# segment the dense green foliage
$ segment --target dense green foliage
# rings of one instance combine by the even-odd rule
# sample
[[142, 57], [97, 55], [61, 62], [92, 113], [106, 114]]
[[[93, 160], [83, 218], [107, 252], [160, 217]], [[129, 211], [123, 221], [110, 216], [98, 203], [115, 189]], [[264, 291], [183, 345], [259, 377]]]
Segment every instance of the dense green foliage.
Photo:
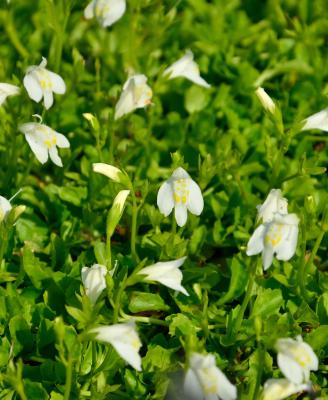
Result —
[[[300, 131], [302, 120], [327, 106], [328, 56], [328, 16], [326, 0], [181, 0], [128, 0], [125, 16], [106, 30], [94, 20], [85, 20], [82, 13], [88, 2], [69, 0], [13, 0], [8, 4], [2, 0], [0, 11], [0, 81], [21, 86], [21, 95], [9, 98], [0, 108], [0, 194], [8, 199], [22, 188], [22, 192], [11, 203], [28, 207], [13, 226], [13, 216], [2, 223], [0, 243], [0, 399], [164, 399], [170, 374], [184, 367], [187, 354], [193, 351], [214, 353], [218, 365], [237, 388], [240, 400], [259, 398], [265, 379], [283, 376], [277, 367], [275, 343], [278, 338], [302, 335], [319, 357], [319, 370], [310, 376], [319, 397], [328, 399], [328, 285], [327, 238], [324, 234], [328, 227], [327, 190], [327, 134], [318, 130]], [[256, 226], [256, 205], [262, 204], [271, 188], [280, 188], [289, 202], [289, 210], [300, 217], [300, 231], [296, 255], [288, 262], [274, 261], [270, 269], [263, 273], [259, 256], [248, 257], [245, 253], [247, 243]], [[104, 162], [125, 170], [133, 183], [136, 205], [129, 196], [126, 208], [112, 238], [112, 259], [116, 269], [112, 279], [107, 278], [107, 288], [93, 310], [85, 295], [81, 279], [81, 267], [107, 263], [105, 252], [107, 213], [122, 186], [92, 171], [92, 163]], [[159, 187], [178, 166], [183, 166], [202, 189], [205, 205], [200, 217], [189, 214], [187, 225], [176, 229], [171, 217], [164, 218], [157, 208], [156, 197]], [[87, 330], [97, 325], [122, 321], [135, 316], [141, 340], [142, 372], [133, 371], [109, 346], [88, 340]], [[41, 166], [18, 128], [20, 124], [33, 121], [32, 114], [42, 114], [43, 122], [68, 138], [71, 147], [60, 151], [64, 166], [60, 168], [49, 162]], [[48, 59], [48, 68], [62, 76], [67, 86], [65, 96], [55, 95], [54, 105], [47, 111], [29, 98], [22, 84], [27, 66], [40, 64], [42, 55]], [[191, 296], [176, 293], [162, 285], [139, 283], [126, 287], [127, 278], [140, 262], [148, 266], [158, 261], [174, 260], [187, 255], [183, 268], [183, 284]], [[114, 121], [114, 107], [130, 71], [145, 74], [153, 91], [152, 105]], [[205, 89], [182, 78], [168, 80], [162, 77], [163, 70], [183, 55], [186, 49], [191, 49], [210, 88]], [[279, 106], [284, 124], [280, 125], [264, 110], [254, 93], [256, 86], [263, 86]], [[131, 255], [131, 218], [138, 210], [136, 256]], [[87, 112], [95, 117], [91, 123], [84, 116]]]

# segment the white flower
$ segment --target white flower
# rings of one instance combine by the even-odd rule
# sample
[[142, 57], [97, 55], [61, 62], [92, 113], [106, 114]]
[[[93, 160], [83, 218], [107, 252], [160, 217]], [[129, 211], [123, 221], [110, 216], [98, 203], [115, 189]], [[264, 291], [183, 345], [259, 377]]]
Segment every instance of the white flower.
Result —
[[271, 221], [262, 224], [255, 230], [248, 243], [246, 254], [249, 256], [258, 254], [262, 252], [262, 262], [265, 271], [271, 266], [274, 254], [277, 259], [287, 261], [294, 255], [296, 249], [298, 234], [298, 228], [299, 218], [294, 214], [289, 214], [283, 215], [276, 213]]
[[43, 124], [31, 122], [32, 123], [25, 123], [19, 127], [20, 131], [25, 134], [26, 139], [35, 155], [38, 160], [43, 164], [48, 160], [48, 154], [52, 161], [58, 166], [63, 167], [62, 162], [60, 156], [59, 158], [57, 147], [62, 148], [66, 148], [70, 147], [69, 142], [65, 136], [55, 131], [49, 127]]
[[264, 385], [263, 396], [262, 400], [282, 400], [294, 394], [301, 392], [310, 390], [311, 386], [308, 384], [301, 384], [297, 385], [290, 381], [286, 379], [268, 379]]
[[179, 268], [185, 261], [186, 257], [183, 257], [173, 261], [161, 262], [156, 263], [150, 266], [143, 268], [137, 274], [146, 275], [144, 280], [149, 281], [156, 281], [172, 289], [179, 291], [188, 296], [189, 294], [181, 284], [183, 276]]
[[107, 273], [107, 269], [104, 265], [94, 264], [91, 268], [83, 267], [81, 272], [81, 276], [83, 284], [85, 288], [86, 294], [89, 298], [91, 303], [94, 305], [104, 289], [106, 288], [106, 280], [105, 278]]
[[146, 84], [147, 80], [147, 76], [140, 74], [134, 75], [128, 78], [123, 87], [123, 91], [117, 104], [115, 108], [115, 119], [117, 119], [139, 108], [143, 108], [151, 103], [152, 93], [152, 89]]
[[141, 358], [139, 354], [139, 349], [141, 348], [142, 344], [136, 330], [134, 321], [130, 321], [126, 323], [115, 324], [110, 326], [101, 326], [96, 328], [91, 331], [91, 333], [96, 333], [96, 340], [110, 343], [121, 357], [134, 368], [139, 371], [141, 370]]
[[272, 189], [269, 194], [265, 201], [262, 205], [257, 205], [258, 214], [258, 218], [263, 220], [263, 222], [270, 222], [273, 218], [275, 213], [279, 213], [283, 215], [288, 213], [287, 209], [288, 203], [287, 199], [283, 197], [280, 189]]
[[104, 27], [109, 27], [122, 17], [125, 12], [126, 8], [126, 0], [92, 0], [84, 10], [84, 15], [86, 19], [91, 19], [96, 17], [99, 23]]
[[199, 85], [204, 87], [209, 88], [210, 86], [200, 75], [199, 67], [195, 61], [193, 61], [193, 54], [191, 50], [187, 50], [185, 55], [165, 70], [163, 74], [164, 76], [168, 76], [169, 79], [173, 79], [177, 77], [184, 77], [189, 80]]
[[278, 339], [276, 347], [278, 351], [277, 362], [280, 369], [287, 379], [297, 385], [304, 382], [308, 384], [311, 370], [316, 371], [318, 368], [318, 359], [309, 344], [303, 342], [302, 337], [298, 336], [296, 340], [289, 338]]
[[275, 111], [275, 104], [271, 98], [265, 91], [262, 87], [258, 87], [255, 92], [263, 107], [266, 111], [268, 111], [273, 114]]
[[5, 83], [0, 83], [0, 105], [2, 105], [8, 96], [18, 95], [20, 91], [20, 88], [17, 86], [11, 84]]
[[192, 353], [190, 358], [189, 367], [186, 373], [184, 384], [184, 394], [186, 395], [186, 399], [191, 400], [214, 400], [218, 399], [227, 400], [233, 400], [237, 399], [237, 391], [235, 386], [229, 382], [227, 378], [216, 365], [214, 356], [210, 354], [204, 355], [197, 353]]
[[303, 121], [305, 124], [302, 128], [302, 130], [318, 129], [321, 130], [328, 132], [328, 107], [319, 112], [314, 114], [307, 118]]
[[196, 215], [200, 215], [203, 210], [204, 204], [200, 188], [196, 182], [192, 180], [188, 174], [183, 168], [179, 167], [174, 171], [172, 175], [167, 181], [163, 183], [159, 190], [157, 197], [157, 204], [161, 213], [165, 216], [169, 216], [173, 208], [175, 208], [175, 218], [177, 223], [180, 227], [184, 226], [187, 220], [187, 210]]
[[10, 203], [7, 199], [2, 196], [0, 196], [0, 222], [2, 222], [6, 216], [10, 211], [12, 208], [11, 204]]
[[111, 165], [103, 163], [94, 163], [93, 166], [93, 171], [104, 175], [115, 182], [123, 184], [127, 184], [128, 183], [128, 179], [123, 172], [119, 169]]
[[52, 106], [53, 102], [53, 93], [60, 94], [64, 94], [66, 90], [65, 82], [63, 80], [59, 75], [53, 72], [46, 69], [47, 61], [43, 56], [42, 60], [39, 66], [30, 66], [27, 70], [23, 82], [26, 89], [30, 98], [36, 102], [40, 102], [43, 96], [44, 101], [44, 105], [47, 110]]

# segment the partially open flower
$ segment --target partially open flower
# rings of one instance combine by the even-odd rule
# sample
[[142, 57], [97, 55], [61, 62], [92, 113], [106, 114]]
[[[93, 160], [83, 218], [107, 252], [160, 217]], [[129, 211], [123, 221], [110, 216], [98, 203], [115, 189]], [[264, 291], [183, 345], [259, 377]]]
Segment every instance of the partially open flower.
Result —
[[303, 384], [297, 385], [290, 381], [286, 379], [268, 379], [264, 385], [263, 396], [262, 400], [282, 400], [294, 394], [304, 392], [302, 391], [307, 391], [312, 387], [308, 384]]
[[161, 185], [157, 197], [157, 204], [161, 213], [168, 217], [174, 208], [175, 210], [175, 218], [177, 223], [180, 227], [184, 226], [187, 220], [187, 213], [188, 209], [193, 215], [200, 215], [203, 210], [204, 203], [201, 191], [197, 183], [191, 179], [188, 173], [182, 168], [180, 167], [175, 170], [170, 178]]
[[318, 129], [321, 130], [328, 132], [328, 107], [319, 112], [312, 115], [304, 120], [304, 125], [302, 128], [302, 130]]
[[126, 0], [92, 0], [84, 10], [84, 15], [86, 19], [91, 19], [95, 17], [98, 21], [103, 27], [109, 27], [121, 18], [125, 12], [126, 8]]
[[179, 268], [185, 262], [186, 257], [181, 258], [173, 261], [161, 262], [156, 263], [153, 265], [143, 268], [137, 273], [145, 276], [144, 280], [149, 281], [153, 281], [158, 282], [172, 289], [179, 291], [188, 296], [189, 294], [181, 284], [183, 276]]
[[60, 156], [59, 158], [57, 147], [62, 148], [66, 148], [70, 147], [70, 143], [64, 135], [59, 133], [55, 131], [51, 128], [43, 124], [31, 122], [32, 123], [25, 123], [19, 127], [20, 131], [25, 134], [26, 139], [30, 146], [37, 159], [43, 164], [48, 161], [48, 156], [50, 156], [50, 159], [58, 166], [62, 167], [63, 166]]
[[108, 164], [102, 163], [94, 163], [93, 166], [93, 171], [101, 174], [107, 176], [107, 177], [115, 182], [120, 183], [126, 185], [129, 183], [128, 177], [119, 169], [116, 167]]
[[288, 200], [283, 197], [280, 189], [272, 189], [269, 194], [265, 201], [262, 205], [257, 205], [258, 214], [258, 218], [265, 222], [270, 222], [273, 218], [275, 213], [280, 213], [282, 216], [288, 213], [287, 209], [288, 205]]
[[141, 358], [139, 354], [139, 349], [141, 348], [142, 344], [137, 333], [134, 321], [130, 321], [126, 323], [115, 324], [110, 326], [101, 326], [93, 329], [91, 332], [96, 334], [96, 340], [104, 342], [110, 343], [121, 357], [134, 368], [139, 371], [141, 370]]
[[246, 254], [249, 256], [262, 253], [262, 261], [264, 270], [267, 270], [271, 266], [274, 254], [277, 259], [287, 261], [295, 254], [298, 235], [298, 228], [299, 218], [294, 214], [289, 214], [283, 215], [276, 213], [271, 221], [262, 224], [255, 230], [248, 243]]
[[11, 84], [5, 83], [0, 83], [0, 106], [2, 105], [8, 96], [12, 96], [17, 95], [20, 93], [20, 88], [17, 86]]
[[101, 294], [106, 287], [106, 280], [105, 278], [107, 273], [107, 269], [104, 265], [94, 264], [91, 268], [83, 267], [81, 272], [81, 276], [83, 284], [85, 288], [86, 294], [90, 300], [91, 304], [94, 305]]
[[64, 94], [66, 90], [66, 86], [64, 80], [57, 74], [45, 68], [47, 64], [47, 60], [43, 57], [41, 62], [39, 66], [35, 66], [35, 65], [28, 67], [26, 74], [24, 78], [23, 83], [27, 91], [30, 98], [36, 102], [40, 102], [43, 96], [44, 101], [44, 105], [47, 110], [53, 105], [53, 93], [60, 94]]
[[310, 375], [310, 371], [316, 371], [318, 368], [318, 359], [310, 345], [304, 342], [301, 336], [297, 336], [296, 340], [289, 338], [283, 338], [278, 340], [276, 345], [278, 352], [277, 361], [280, 369], [287, 379], [297, 385], [309, 382]]
[[227, 378], [223, 373], [216, 365], [214, 356], [210, 354], [204, 355], [197, 353], [192, 353], [189, 362], [189, 368], [186, 373], [184, 384], [184, 388], [185, 400], [215, 400], [219, 399], [226, 400], [233, 400], [237, 399], [237, 391], [235, 386], [229, 382]]
[[271, 98], [265, 91], [262, 87], [258, 87], [255, 92], [262, 105], [265, 110], [273, 114], [275, 112], [275, 108], [276, 108], [275, 104]]
[[143, 108], [150, 104], [151, 104], [152, 93], [152, 89], [147, 85], [147, 76], [140, 74], [134, 75], [128, 78], [123, 87], [123, 91], [117, 104], [115, 108], [115, 119], [117, 119], [139, 108]]
[[193, 53], [189, 50], [187, 50], [185, 55], [169, 67], [164, 71], [163, 75], [168, 77], [168, 79], [173, 79], [179, 77], [184, 77], [189, 80], [199, 85], [208, 88], [211, 86], [200, 76], [199, 68], [197, 64], [193, 59]]

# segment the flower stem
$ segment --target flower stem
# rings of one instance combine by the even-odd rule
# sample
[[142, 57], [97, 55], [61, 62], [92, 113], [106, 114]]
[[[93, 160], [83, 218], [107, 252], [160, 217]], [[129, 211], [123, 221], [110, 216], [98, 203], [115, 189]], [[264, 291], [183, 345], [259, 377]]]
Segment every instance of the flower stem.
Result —
[[108, 271], [110, 271], [112, 268], [112, 263], [111, 246], [111, 237], [107, 232], [106, 239], [106, 266]]
[[137, 201], [133, 187], [132, 188], [131, 192], [132, 198], [132, 215], [131, 236], [131, 252], [132, 258], [134, 262], [138, 262], [138, 256], [136, 250], [136, 246], [137, 226], [137, 220], [138, 212]]
[[64, 400], [70, 400], [71, 397], [70, 397], [72, 382], [72, 372], [73, 374], [72, 367], [72, 360], [70, 355], [69, 355], [67, 360], [66, 367], [66, 378], [64, 396]]

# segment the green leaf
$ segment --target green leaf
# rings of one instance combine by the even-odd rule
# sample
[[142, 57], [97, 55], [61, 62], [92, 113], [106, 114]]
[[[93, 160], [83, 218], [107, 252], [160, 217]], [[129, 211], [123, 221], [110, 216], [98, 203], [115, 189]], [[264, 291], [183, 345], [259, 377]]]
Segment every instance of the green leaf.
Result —
[[132, 313], [136, 313], [144, 311], [164, 311], [169, 309], [169, 308], [159, 294], [147, 293], [135, 291], [132, 292], [129, 304], [129, 309]]
[[200, 86], [193, 85], [186, 91], [185, 96], [185, 107], [187, 111], [191, 114], [202, 110], [207, 106], [209, 100], [209, 96], [207, 90], [204, 88], [198, 87]]
[[320, 323], [323, 324], [328, 324], [328, 293], [326, 292], [327, 293], [323, 293], [319, 298], [317, 303], [316, 312], [319, 318]]
[[253, 310], [252, 308], [251, 318], [254, 318], [256, 316], [268, 317], [270, 314], [277, 313], [284, 302], [282, 295], [281, 289], [269, 289], [271, 288], [265, 289], [261, 288], [254, 303]]
[[95, 243], [94, 247], [94, 251], [96, 259], [98, 264], [102, 265], [106, 265], [106, 247], [105, 243], [99, 241]]
[[19, 315], [15, 315], [9, 322], [9, 328], [12, 339], [14, 343], [14, 354], [17, 355], [22, 352], [28, 352], [32, 350], [33, 346], [33, 337], [30, 326], [24, 318]]
[[166, 318], [166, 320], [170, 322], [169, 330], [169, 334], [172, 336], [191, 336], [196, 335], [196, 331], [194, 323], [186, 316], [183, 314], [173, 314]]
[[325, 348], [327, 354], [328, 348], [327, 349], [328, 343], [328, 325], [322, 325], [317, 328], [309, 334], [306, 337], [306, 341], [310, 344], [314, 351], [318, 351]]
[[221, 305], [238, 298], [245, 290], [246, 285], [248, 280], [248, 273], [244, 265], [240, 263], [240, 262], [237, 258], [233, 258], [231, 265], [231, 278], [229, 288], [227, 293], [223, 297], [222, 296], [216, 304]]
[[159, 345], [150, 344], [146, 355], [143, 359], [143, 366], [147, 371], [152, 372], [156, 370], [164, 371], [170, 369], [172, 362], [172, 355], [176, 351], [173, 349], [167, 349]]
[[23, 264], [24, 270], [36, 288], [41, 289], [42, 287], [42, 280], [50, 277], [52, 271], [49, 269], [45, 269], [43, 265], [37, 257], [35, 257], [33, 253], [29, 247], [25, 246], [23, 250]]
[[25, 381], [24, 379], [24, 385], [25, 393], [28, 399], [48, 400], [50, 398], [49, 397], [46, 391], [43, 387], [41, 383], [31, 381], [26, 379]]

